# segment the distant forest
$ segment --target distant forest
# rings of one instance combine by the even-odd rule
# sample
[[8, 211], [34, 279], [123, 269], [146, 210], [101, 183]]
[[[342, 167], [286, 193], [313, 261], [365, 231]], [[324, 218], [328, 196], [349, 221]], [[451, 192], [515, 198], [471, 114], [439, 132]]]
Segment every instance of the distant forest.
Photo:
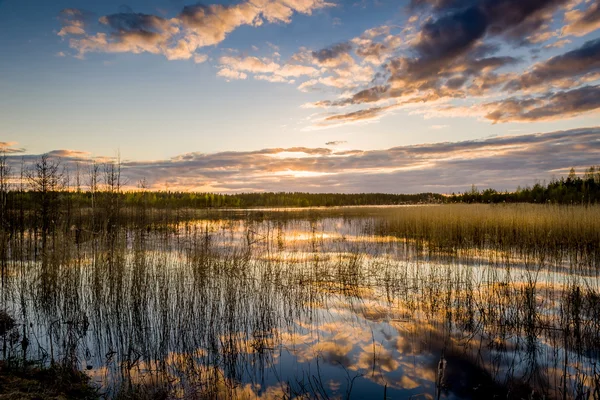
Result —
[[535, 183], [532, 187], [518, 188], [512, 192], [500, 192], [493, 189], [478, 190], [475, 186], [463, 193], [445, 195], [433, 193], [403, 194], [362, 193], [358, 194], [312, 193], [252, 193], [230, 194], [147, 190], [145, 181], [137, 182], [138, 190], [124, 190], [119, 163], [93, 164], [85, 171], [70, 171], [62, 166], [59, 161], [43, 155], [38, 161], [21, 169], [20, 173], [13, 173], [5, 157], [0, 157], [0, 214], [16, 209], [58, 208], [62, 205], [72, 208], [94, 208], [108, 205], [112, 207], [140, 207], [184, 209], [215, 208], [294, 207], [315, 207], [454, 203], [543, 203], [566, 204], [594, 204], [600, 202], [600, 166], [588, 168], [581, 177], [572, 169], [568, 176], [545, 183]]
[[513, 192], [499, 192], [493, 189], [487, 189], [480, 191], [474, 186], [468, 191], [464, 193], [451, 195], [447, 200], [451, 202], [478, 203], [543, 203], [566, 204], [591, 204], [600, 203], [600, 166], [595, 167], [593, 166], [584, 171], [583, 176], [578, 176], [573, 168], [566, 178], [554, 179], [547, 184], [539, 183], [535, 183], [532, 187], [518, 188]]

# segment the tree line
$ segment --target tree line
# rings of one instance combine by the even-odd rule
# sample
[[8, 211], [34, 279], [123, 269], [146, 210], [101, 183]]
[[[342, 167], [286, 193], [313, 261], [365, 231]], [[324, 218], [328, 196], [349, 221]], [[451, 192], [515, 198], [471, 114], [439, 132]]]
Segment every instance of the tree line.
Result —
[[573, 167], [567, 177], [562, 177], [559, 179], [553, 179], [547, 184], [538, 182], [531, 186], [523, 188], [519, 187], [513, 192], [506, 191], [500, 192], [490, 188], [480, 191], [474, 185], [470, 190], [460, 194], [454, 194], [447, 199], [452, 202], [477, 203], [533, 203], [572, 204], [593, 204], [600, 203], [600, 166], [592, 166], [584, 170], [583, 176], [578, 176]]
[[366, 193], [353, 194], [281, 192], [225, 194], [175, 191], [149, 191], [145, 179], [138, 181], [136, 190], [124, 190], [127, 184], [122, 177], [119, 159], [100, 164], [93, 162], [83, 168], [79, 164], [67, 166], [61, 165], [60, 159], [43, 155], [29, 165], [22, 164], [19, 171], [13, 171], [6, 156], [0, 156], [0, 227], [4, 226], [17, 216], [37, 219], [37, 224], [44, 232], [51, 228], [54, 215], [67, 213], [72, 218], [75, 210], [88, 209], [92, 216], [109, 225], [115, 222], [122, 208], [161, 209], [242, 208], [267, 207], [315, 207], [455, 203], [519, 203], [594, 204], [600, 202], [600, 166], [587, 168], [582, 176], [578, 176], [573, 168], [567, 177], [554, 179], [547, 184], [539, 182], [530, 187], [501, 192], [490, 188], [481, 191], [474, 187], [463, 193], [448, 195], [433, 193], [406, 194]]

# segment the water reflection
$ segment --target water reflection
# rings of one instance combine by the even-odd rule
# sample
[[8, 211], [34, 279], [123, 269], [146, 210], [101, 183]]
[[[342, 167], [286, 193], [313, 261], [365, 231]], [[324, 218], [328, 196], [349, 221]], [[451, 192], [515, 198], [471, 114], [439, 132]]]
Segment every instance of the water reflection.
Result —
[[27, 252], [12, 260], [11, 283], [3, 294], [9, 309], [21, 318], [30, 345], [26, 356], [32, 359], [70, 361], [87, 371], [108, 398], [127, 390], [179, 398], [367, 398], [487, 398], [494, 396], [513, 398], [568, 398], [598, 396], [600, 374], [595, 369], [600, 347], [599, 310], [599, 280], [596, 272], [582, 264], [576, 271], [566, 258], [542, 259], [539, 255], [519, 254], [505, 248], [467, 248], [436, 252], [413, 241], [375, 233], [373, 218], [263, 220], [210, 218], [148, 229], [123, 229], [108, 237], [72, 242], [66, 237], [54, 237], [38, 256]]

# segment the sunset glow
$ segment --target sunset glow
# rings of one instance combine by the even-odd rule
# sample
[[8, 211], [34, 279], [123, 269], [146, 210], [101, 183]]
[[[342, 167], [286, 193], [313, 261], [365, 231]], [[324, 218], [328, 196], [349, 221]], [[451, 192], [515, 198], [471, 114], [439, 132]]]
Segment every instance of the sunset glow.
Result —
[[0, 0], [0, 50], [8, 56], [1, 58], [0, 149], [11, 157], [12, 163], [44, 153], [82, 164], [119, 157], [131, 189], [143, 178], [151, 189], [233, 192], [282, 190], [324, 192], [333, 187], [342, 192], [463, 191], [473, 184], [505, 190], [551, 178], [559, 171], [586, 168], [599, 158], [600, 15], [597, 2], [586, 0], [497, 1], [479, 0], [426, 0], [345, 2], [336, 0], [217, 0], [204, 4], [157, 0], [130, 3], [65, 0], [51, 2]]

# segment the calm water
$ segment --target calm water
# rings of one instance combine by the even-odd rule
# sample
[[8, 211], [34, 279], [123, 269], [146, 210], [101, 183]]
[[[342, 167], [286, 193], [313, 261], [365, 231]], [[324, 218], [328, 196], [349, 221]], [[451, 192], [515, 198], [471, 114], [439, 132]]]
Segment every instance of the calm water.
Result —
[[[29, 360], [72, 362], [89, 374], [107, 398], [133, 388], [147, 393], [164, 392], [174, 398], [351, 398], [355, 399], [462, 398], [568, 398], [597, 396], [599, 373], [595, 364], [600, 354], [597, 314], [600, 278], [582, 266], [574, 270], [572, 261], [487, 249], [462, 248], [450, 253], [434, 252], [419, 244], [380, 232], [377, 216], [309, 218], [308, 214], [285, 218], [268, 214], [249, 219], [245, 213], [222, 213], [200, 220], [141, 229], [129, 228], [99, 239], [92, 232], [75, 242], [58, 236], [38, 250], [36, 238], [28, 238], [17, 251], [27, 256], [13, 257], [3, 295], [6, 306], [24, 326], [21, 333], [30, 339], [25, 355]], [[23, 357], [23, 347], [15, 340], [6, 357]]]

